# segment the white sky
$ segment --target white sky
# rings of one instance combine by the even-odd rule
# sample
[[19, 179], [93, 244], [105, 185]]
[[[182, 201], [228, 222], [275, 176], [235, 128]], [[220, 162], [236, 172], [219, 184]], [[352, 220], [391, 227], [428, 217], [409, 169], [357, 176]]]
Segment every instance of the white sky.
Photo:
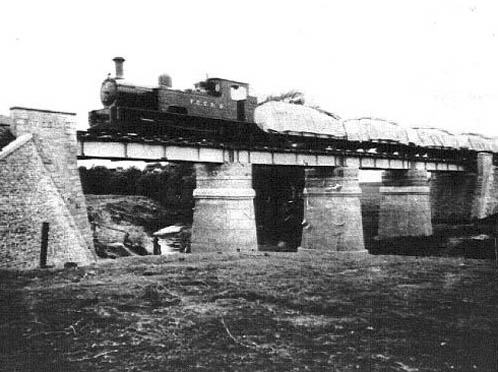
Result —
[[137, 84], [154, 85], [159, 74], [166, 72], [172, 76], [174, 88], [186, 88], [207, 75], [249, 82], [254, 92], [261, 95], [296, 89], [304, 91], [307, 101], [345, 117], [373, 116], [392, 120], [407, 126], [431, 125], [455, 132], [477, 132], [498, 137], [497, 113], [498, 109], [498, 1], [398, 1], [312, 1], [215, 1], [80, 1], [15, 1], [0, 2], [0, 113], [7, 114], [10, 107], [14, 105], [77, 112], [81, 130], [86, 126], [87, 112], [102, 107], [99, 98], [100, 84], [109, 72], [115, 72], [111, 58], [118, 55], [125, 57], [125, 77]]

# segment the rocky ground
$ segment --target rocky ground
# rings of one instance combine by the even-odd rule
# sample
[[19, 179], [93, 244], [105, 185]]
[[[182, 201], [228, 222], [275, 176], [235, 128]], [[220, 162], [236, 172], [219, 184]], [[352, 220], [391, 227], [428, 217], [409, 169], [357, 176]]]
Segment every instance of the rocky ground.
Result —
[[90, 267], [59, 270], [37, 270], [24, 273], [0, 272], [0, 371], [347, 371], [497, 371], [498, 316], [498, 271], [493, 261], [450, 258], [366, 255], [360, 257], [305, 251], [294, 253], [256, 252], [231, 254], [183, 255], [128, 257], [117, 260], [104, 260]]
[[[91, 222], [95, 223], [97, 240], [100, 244], [98, 252], [103, 256], [118, 257], [132, 255], [142, 252], [152, 254], [153, 250], [153, 232], [170, 225], [177, 224], [189, 226], [181, 218], [183, 211], [175, 209], [166, 209], [157, 202], [144, 196], [116, 195], [87, 195], [86, 200]], [[161, 239], [163, 253], [167, 253], [172, 250], [168, 243], [173, 239]], [[127, 233], [130, 245], [143, 248], [145, 250], [135, 249], [130, 249], [122, 244]]]
[[[91, 221], [96, 223], [96, 237], [110, 257], [115, 257], [132, 255], [137, 253], [123, 246], [124, 237], [128, 232], [130, 243], [138, 247], [143, 247], [150, 255], [153, 251], [153, 238], [152, 233], [167, 226], [176, 225], [185, 226], [184, 232], [189, 241], [191, 222], [185, 219], [186, 211], [175, 208], [164, 208], [157, 202], [144, 196], [116, 195], [86, 195], [87, 205]], [[417, 256], [434, 256], [497, 259], [494, 227], [498, 225], [498, 216], [493, 216], [485, 220], [472, 223], [455, 225], [438, 223], [434, 225], [434, 235], [430, 237], [410, 239], [406, 238], [379, 241], [373, 236], [374, 232], [369, 230], [364, 231], [366, 247], [372, 254], [389, 254]], [[287, 250], [294, 251], [296, 246], [279, 240], [279, 236], [283, 233], [274, 232], [274, 236], [267, 236], [265, 226], [258, 225], [258, 236], [267, 238], [261, 240], [259, 249], [264, 251]], [[160, 240], [163, 254], [178, 251], [180, 236], [170, 236]]]

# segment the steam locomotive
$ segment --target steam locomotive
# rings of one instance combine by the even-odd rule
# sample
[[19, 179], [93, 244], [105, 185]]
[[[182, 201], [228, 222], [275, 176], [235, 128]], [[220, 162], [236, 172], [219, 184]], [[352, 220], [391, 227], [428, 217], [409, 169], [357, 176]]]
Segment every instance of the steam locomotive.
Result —
[[171, 77], [166, 74], [159, 76], [158, 86], [154, 87], [137, 86], [125, 81], [123, 77], [123, 68], [124, 58], [117, 57], [113, 59], [116, 69], [115, 77], [108, 77], [103, 81], [100, 92], [100, 99], [105, 108], [89, 112], [90, 130], [123, 131], [135, 131], [133, 132], [184, 134], [188, 132], [192, 134], [219, 136], [225, 137], [236, 134], [242, 136], [255, 127], [254, 120], [254, 111], [257, 105], [257, 98], [249, 95], [249, 84], [220, 78], [209, 78], [194, 85], [194, 89], [182, 90], [172, 89]]

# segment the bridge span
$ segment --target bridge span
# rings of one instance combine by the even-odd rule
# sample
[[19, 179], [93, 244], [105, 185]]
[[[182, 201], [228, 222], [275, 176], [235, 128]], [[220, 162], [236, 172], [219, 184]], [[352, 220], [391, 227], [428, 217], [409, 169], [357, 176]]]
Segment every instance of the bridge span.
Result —
[[98, 134], [80, 131], [77, 134], [78, 146], [77, 155], [79, 160], [96, 159], [156, 162], [165, 161], [181, 161], [199, 163], [238, 163], [260, 165], [283, 165], [313, 167], [349, 167], [361, 169], [387, 170], [391, 169], [406, 170], [413, 169], [434, 172], [463, 172], [475, 167], [476, 157], [458, 157], [447, 155], [443, 152], [437, 157], [411, 152], [398, 152], [394, 153], [384, 152], [379, 153], [369, 150], [338, 150], [331, 147], [329, 151], [318, 151], [302, 149], [261, 147], [251, 148], [244, 146], [234, 146], [204, 142], [197, 142], [186, 139], [171, 139], [165, 140], [160, 138], [144, 137], [133, 134], [122, 134], [116, 135]]

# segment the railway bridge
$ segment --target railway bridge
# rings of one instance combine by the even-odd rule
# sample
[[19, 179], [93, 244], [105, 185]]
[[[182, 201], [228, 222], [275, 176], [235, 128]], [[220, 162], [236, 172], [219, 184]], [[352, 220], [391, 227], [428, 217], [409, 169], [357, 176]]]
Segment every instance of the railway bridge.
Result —
[[380, 191], [378, 238], [383, 239], [432, 235], [432, 220], [466, 220], [485, 217], [494, 212], [497, 205], [495, 194], [498, 190], [494, 180], [493, 152], [489, 151], [473, 152], [462, 158], [442, 151], [435, 157], [422, 156], [411, 151], [402, 151], [378, 153], [361, 150], [338, 151], [333, 148], [325, 151], [285, 148], [248, 148], [240, 145], [190, 141], [186, 139], [167, 139], [125, 134], [97, 134], [78, 132], [78, 159], [98, 159], [158, 161], [184, 161], [196, 163], [197, 189], [193, 192], [196, 203], [194, 214], [192, 244], [194, 250], [257, 249], [256, 228], [253, 200], [255, 196], [252, 179], [252, 167], [260, 165], [275, 166], [298, 166], [304, 168], [304, 211], [302, 248], [355, 252], [365, 252], [362, 224], [362, 191], [358, 178], [360, 170], [379, 170], [383, 172]]
[[[52, 255], [56, 264], [66, 261], [90, 262], [93, 258], [79, 248], [92, 246], [84, 199], [79, 181], [76, 159], [95, 159], [185, 162], [195, 163], [197, 182], [194, 192], [195, 204], [193, 219], [192, 251], [257, 250], [256, 222], [254, 206], [253, 167], [262, 165], [304, 167], [304, 209], [302, 247], [341, 252], [365, 252], [362, 224], [362, 204], [364, 197], [358, 178], [360, 170], [382, 170], [382, 184], [379, 188], [379, 205], [378, 238], [383, 239], [405, 237], [428, 236], [432, 234], [432, 220], [467, 220], [489, 216], [498, 210], [498, 177], [492, 150], [452, 152], [441, 151], [434, 155], [423, 154], [401, 146], [394, 151], [374, 151], [358, 148], [341, 150], [332, 147], [320, 150], [297, 148], [261, 147], [253, 148], [243, 144], [217, 143], [180, 138], [164, 138], [127, 133], [103, 134], [75, 131], [74, 114], [14, 107], [10, 116], [10, 132], [16, 138], [0, 150], [0, 201], [9, 207], [0, 216], [0, 266], [22, 266], [19, 260], [33, 259], [33, 253], [13, 251], [26, 233], [33, 238], [33, 249], [39, 250], [39, 227], [35, 225], [44, 218], [50, 220], [66, 232], [54, 238]], [[28, 182], [32, 172], [44, 173], [38, 181]], [[30, 146], [31, 160], [26, 160], [26, 146]], [[27, 216], [34, 207], [36, 216]], [[23, 217], [18, 216], [21, 208]]]

